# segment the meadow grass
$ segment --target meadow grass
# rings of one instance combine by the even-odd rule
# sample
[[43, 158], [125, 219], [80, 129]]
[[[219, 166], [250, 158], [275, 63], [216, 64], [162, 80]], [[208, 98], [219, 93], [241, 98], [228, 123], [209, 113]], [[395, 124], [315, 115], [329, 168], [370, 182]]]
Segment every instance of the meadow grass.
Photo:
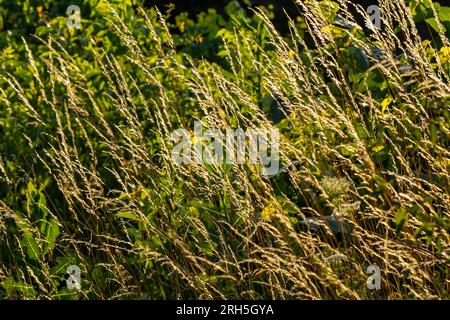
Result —
[[[105, 25], [118, 37], [127, 51], [121, 56], [106, 53], [93, 36], [83, 48], [85, 55], [75, 57], [57, 37], [35, 37], [41, 48], [39, 54], [27, 47], [28, 73], [34, 84], [31, 88], [13, 73], [0, 72], [0, 114], [15, 128], [4, 126], [11, 146], [20, 145], [15, 157], [10, 150], [1, 150], [0, 173], [8, 193], [0, 203], [1, 260], [0, 271], [0, 296], [12, 299], [139, 299], [378, 299], [449, 299], [450, 126], [449, 77], [450, 45], [443, 29], [439, 35], [440, 47], [421, 39], [414, 25], [412, 12], [404, 1], [381, 1], [383, 29], [364, 30], [356, 25], [347, 29], [333, 26], [327, 13], [314, 1], [297, 1], [306, 29], [299, 29], [297, 21], [290, 20], [290, 36], [281, 36], [263, 10], [255, 10], [257, 27], [246, 28], [246, 17], [235, 16], [234, 29], [221, 29], [221, 64], [183, 53], [162, 14], [156, 9], [136, 12], [145, 26], [147, 43], [112, 6]], [[279, 130], [281, 172], [270, 178], [258, 176], [258, 165], [201, 164], [177, 165], [171, 159], [171, 132], [183, 128], [192, 132], [194, 120], [200, 120], [205, 128], [259, 128]], [[82, 278], [82, 290], [68, 290], [64, 283], [67, 265], [79, 265]], [[367, 266], [377, 264], [381, 271], [381, 290], [367, 290]], [[339, 14], [349, 22], [356, 20], [345, 10], [354, 4], [339, 0]], [[282, 110], [282, 121], [275, 123], [263, 101]], [[86, 74], [86, 65], [94, 65], [95, 74]], [[366, 17], [365, 8], [355, 6]]]

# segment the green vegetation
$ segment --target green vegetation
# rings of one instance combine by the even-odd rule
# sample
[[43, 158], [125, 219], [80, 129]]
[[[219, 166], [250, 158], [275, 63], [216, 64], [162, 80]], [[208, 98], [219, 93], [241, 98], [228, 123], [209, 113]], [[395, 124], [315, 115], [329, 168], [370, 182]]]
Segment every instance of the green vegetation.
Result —
[[[222, 16], [211, 9], [195, 18], [184, 14], [174, 17], [155, 8], [142, 9], [140, 1], [82, 1], [81, 30], [67, 28], [66, 1], [0, 1], [0, 299], [340, 299], [423, 299], [450, 298], [449, 256], [450, 243], [450, 8], [428, 1], [381, 1], [383, 28], [370, 31], [356, 25], [348, 10], [356, 7], [348, 1], [299, 1], [300, 16], [289, 19], [290, 33], [281, 35], [272, 24], [270, 7], [244, 11], [237, 2], [230, 2]], [[193, 132], [193, 120], [201, 120], [204, 128], [277, 128], [280, 133], [280, 173], [270, 178], [259, 177], [257, 165], [176, 165], [171, 158], [171, 132], [183, 128]], [[366, 288], [367, 267], [374, 263], [381, 268], [381, 291]], [[81, 268], [81, 290], [71, 290], [66, 285], [67, 267], [74, 264]], [[432, 32], [430, 39], [421, 38], [415, 24], [426, 23]], [[363, 15], [367, 8], [357, 7]]]

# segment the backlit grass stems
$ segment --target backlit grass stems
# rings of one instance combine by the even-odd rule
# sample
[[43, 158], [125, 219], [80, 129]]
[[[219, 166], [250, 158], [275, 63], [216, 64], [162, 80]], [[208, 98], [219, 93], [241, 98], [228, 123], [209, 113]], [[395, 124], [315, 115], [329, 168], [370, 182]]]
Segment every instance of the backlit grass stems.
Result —
[[[14, 75], [1, 73], [0, 88], [15, 90], [14, 102], [0, 91], [1, 110], [19, 110], [31, 125], [21, 130], [26, 137], [31, 129], [39, 131], [40, 143], [28, 142], [41, 169], [49, 172], [55, 191], [40, 203], [48, 221], [55, 221], [60, 229], [55, 245], [45, 252], [46, 238], [25, 214], [20, 215], [13, 205], [0, 200], [0, 231], [8, 249], [0, 267], [0, 281], [8, 298], [31, 298], [56, 299], [68, 296], [73, 298], [274, 299], [410, 299], [449, 298], [450, 127], [449, 122], [450, 102], [449, 73], [438, 51], [419, 38], [409, 7], [402, 1], [381, 1], [383, 28], [373, 30], [364, 42], [359, 35], [360, 28], [339, 31], [347, 37], [342, 40], [316, 1], [298, 2], [311, 44], [307, 45], [302, 32], [290, 19], [291, 35], [287, 39], [279, 35], [263, 11], [256, 11], [264, 41], [238, 27], [223, 36], [223, 54], [227, 67], [179, 53], [162, 15], [157, 10], [139, 11], [151, 38], [151, 49], [142, 47], [127, 23], [111, 8], [110, 24], [127, 49], [127, 60], [106, 54], [93, 38], [86, 48], [107, 85], [100, 96], [89, 87], [87, 76], [58, 39], [41, 39], [48, 51], [38, 58], [29, 50], [30, 73], [34, 76], [36, 90], [26, 92]], [[181, 128], [192, 132], [195, 119], [206, 128], [257, 128], [279, 130], [281, 172], [273, 177], [260, 177], [257, 164], [204, 164], [176, 165], [172, 160], [171, 132]], [[79, 292], [64, 289], [64, 272], [55, 272], [55, 265], [65, 269], [70, 263], [80, 266], [83, 286]], [[357, 81], [351, 75], [342, 49], [353, 47], [369, 64]], [[275, 125], [259, 103], [265, 94], [282, 103], [285, 119]], [[366, 285], [368, 266], [375, 264], [381, 269], [381, 290], [369, 290]], [[330, 216], [350, 230], [334, 233], [333, 227], [305, 228], [305, 221], [325, 221]], [[7, 219], [19, 225], [21, 219], [29, 219], [27, 227], [8, 237]], [[9, 175], [4, 160], [0, 161], [0, 174], [11, 189], [17, 181]], [[30, 261], [30, 242], [23, 241], [29, 233], [36, 241], [37, 256]], [[349, 1], [339, 0], [341, 17], [353, 21], [345, 9], [353, 6]], [[384, 86], [383, 96], [369, 85], [374, 77]], [[36, 186], [43, 184], [32, 169], [25, 174]], [[44, 73], [34, 67], [36, 58], [46, 65]], [[39, 105], [30, 103], [30, 95], [41, 96]], [[32, 191], [22, 196], [33, 206]], [[442, 46], [449, 47], [449, 42], [441, 31]], [[373, 54], [375, 47], [383, 53], [380, 59]], [[143, 84], [150, 86], [152, 94], [144, 93]], [[434, 50], [434, 59], [429, 59], [429, 50]], [[149, 50], [157, 57], [151, 60]]]

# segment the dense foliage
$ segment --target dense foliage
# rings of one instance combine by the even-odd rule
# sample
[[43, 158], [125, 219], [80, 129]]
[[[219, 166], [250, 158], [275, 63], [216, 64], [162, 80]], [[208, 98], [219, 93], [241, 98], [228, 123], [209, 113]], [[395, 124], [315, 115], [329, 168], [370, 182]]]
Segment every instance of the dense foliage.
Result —
[[[427, 0], [381, 1], [383, 28], [359, 27], [350, 11], [367, 17], [365, 8], [346, 1], [298, 1], [299, 17], [286, 18], [290, 33], [279, 34], [271, 22], [273, 7], [255, 7], [245, 10], [234, 0], [220, 14], [211, 9], [193, 17], [184, 12], [173, 16], [171, 7], [142, 9], [143, 1], [0, 1], [0, 297], [13, 299], [224, 298], [246, 299], [331, 298], [450, 298], [449, 256], [450, 242], [450, 8]], [[281, 136], [281, 172], [272, 178], [261, 178], [255, 165], [176, 165], [171, 158], [170, 133], [181, 127], [192, 131], [195, 118], [210, 128], [277, 128]], [[366, 268], [376, 263], [382, 270], [382, 291], [366, 289]], [[82, 7], [81, 30], [67, 28], [66, 9], [72, 3]], [[81, 267], [81, 290], [69, 290], [66, 283], [68, 265]], [[428, 25], [430, 37], [424, 40], [417, 24]]]

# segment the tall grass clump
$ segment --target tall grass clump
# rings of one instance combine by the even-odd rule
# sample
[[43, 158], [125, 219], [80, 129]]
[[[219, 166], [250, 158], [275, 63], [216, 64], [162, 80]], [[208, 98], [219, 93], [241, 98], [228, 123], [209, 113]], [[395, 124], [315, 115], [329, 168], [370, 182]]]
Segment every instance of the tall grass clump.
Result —
[[[449, 299], [450, 189], [450, 44], [437, 13], [435, 19], [440, 29], [433, 41], [422, 39], [415, 25], [413, 8], [406, 2], [381, 0], [382, 29], [359, 27], [350, 9], [368, 18], [365, 8], [344, 0], [334, 1], [296, 1], [302, 15], [297, 20], [289, 18], [290, 35], [280, 35], [271, 22], [267, 9], [255, 9], [251, 16], [234, 4], [229, 6], [227, 20], [211, 11], [210, 16], [200, 15], [196, 24], [183, 16], [170, 24], [157, 8], [129, 12], [103, 2], [101, 20], [86, 21], [82, 31], [37, 29], [36, 36], [22, 39], [23, 50], [15, 54], [27, 61], [20, 67], [0, 70], [0, 182], [0, 297], [14, 299], [351, 299]], [[258, 165], [201, 164], [179, 165], [173, 163], [171, 133], [180, 128], [193, 132], [195, 119], [206, 128], [252, 128], [277, 129], [280, 134], [280, 173], [270, 178], [260, 176]], [[69, 290], [65, 284], [67, 266], [81, 267], [81, 290]], [[381, 290], [367, 290], [367, 266], [375, 264], [381, 269]], [[98, 36], [100, 22], [108, 40]], [[218, 26], [205, 29], [214, 19]]]

